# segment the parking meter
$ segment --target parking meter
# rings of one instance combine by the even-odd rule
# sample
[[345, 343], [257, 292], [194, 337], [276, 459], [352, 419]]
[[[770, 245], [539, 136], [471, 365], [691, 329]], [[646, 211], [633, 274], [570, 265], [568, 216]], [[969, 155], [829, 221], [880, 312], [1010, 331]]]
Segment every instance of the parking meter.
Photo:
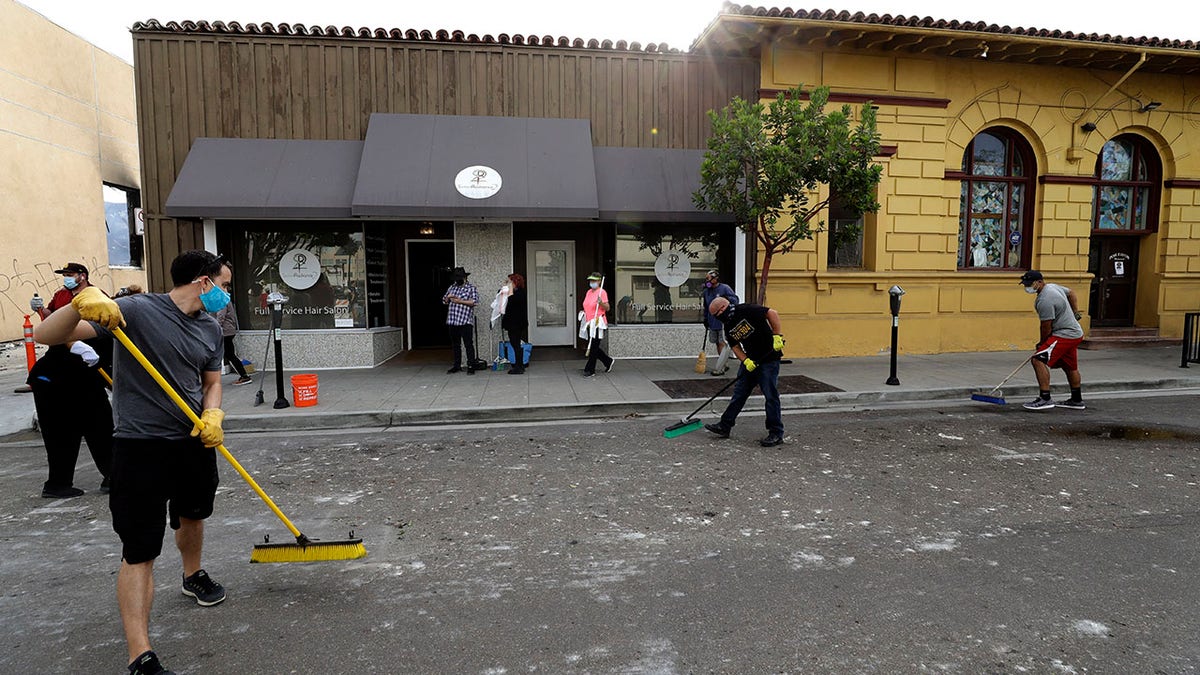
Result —
[[273, 407], [277, 409], [286, 408], [290, 405], [284, 394], [282, 354], [282, 305], [288, 302], [288, 297], [278, 292], [271, 292], [266, 299], [272, 308], [272, 333], [274, 345], [275, 366], [277, 397]]
[[901, 296], [905, 294], [904, 289], [898, 285], [893, 285], [889, 290], [889, 298], [890, 310], [892, 318], [891, 343], [890, 375], [884, 384], [891, 385], [899, 385], [900, 383], [897, 377], [898, 326], [898, 320], [901, 303]]
[[901, 304], [901, 296], [907, 292], [898, 285], [894, 285], [888, 290], [890, 297], [889, 299], [890, 303], [891, 316], [898, 317]]

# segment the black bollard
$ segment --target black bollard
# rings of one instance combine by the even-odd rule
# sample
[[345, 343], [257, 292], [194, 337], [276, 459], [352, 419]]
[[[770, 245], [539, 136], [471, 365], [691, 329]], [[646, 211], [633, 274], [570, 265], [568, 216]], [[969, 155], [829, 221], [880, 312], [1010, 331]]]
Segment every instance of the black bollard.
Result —
[[272, 304], [272, 334], [274, 342], [275, 377], [276, 381], [277, 397], [273, 405], [274, 409], [282, 409], [291, 406], [284, 395], [282, 352], [281, 342], [282, 338], [282, 305], [287, 301], [287, 297], [277, 293], [273, 293], [268, 296], [268, 302]]
[[898, 320], [901, 302], [901, 297], [906, 292], [898, 285], [893, 285], [889, 290], [890, 309], [892, 318], [891, 343], [890, 375], [884, 384], [891, 385], [899, 385], [900, 383], [897, 377], [898, 326]]

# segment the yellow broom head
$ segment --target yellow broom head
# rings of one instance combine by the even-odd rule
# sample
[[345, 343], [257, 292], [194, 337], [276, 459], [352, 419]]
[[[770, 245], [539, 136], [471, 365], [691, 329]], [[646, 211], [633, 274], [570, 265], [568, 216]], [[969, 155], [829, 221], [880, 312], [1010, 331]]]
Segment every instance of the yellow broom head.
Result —
[[366, 556], [366, 550], [361, 539], [351, 539], [347, 540], [323, 542], [310, 540], [306, 543], [267, 543], [254, 546], [251, 557], [251, 563], [317, 562], [326, 561], [351, 560]]
[[698, 357], [696, 363], [695, 368], [695, 372], [699, 374], [704, 374], [706, 371], [706, 352], [701, 352]]

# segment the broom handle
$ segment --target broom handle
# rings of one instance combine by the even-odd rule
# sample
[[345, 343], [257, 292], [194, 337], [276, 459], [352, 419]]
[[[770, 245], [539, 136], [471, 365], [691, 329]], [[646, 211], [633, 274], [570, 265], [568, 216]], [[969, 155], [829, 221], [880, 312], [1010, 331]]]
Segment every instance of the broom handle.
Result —
[[1028, 361], [1028, 357], [1027, 359], [1023, 361], [1003, 380], [994, 388], [988, 393], [990, 394], [998, 390], [1005, 384], [1020, 370], [1025, 366]]
[[[112, 329], [113, 334], [188, 418], [196, 425], [203, 428], [204, 424], [192, 409], [185, 402], [146, 357], [128, 337], [120, 327]], [[223, 445], [219, 444], [217, 449], [298, 540], [303, 537], [302, 533], [297, 529], [249, 474]]]
[[702, 409], [713, 401], [734, 383], [738, 381], [739, 377], [735, 377], [727, 382], [721, 389], [683, 419], [686, 420], [691, 418]]

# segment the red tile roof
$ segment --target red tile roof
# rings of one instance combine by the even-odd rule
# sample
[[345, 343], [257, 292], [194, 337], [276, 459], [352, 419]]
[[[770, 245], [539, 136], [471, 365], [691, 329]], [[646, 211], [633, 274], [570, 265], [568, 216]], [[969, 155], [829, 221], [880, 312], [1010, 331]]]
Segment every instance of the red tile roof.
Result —
[[132, 32], [158, 32], [236, 35], [264, 35], [354, 38], [428, 42], [533, 46], [655, 53], [682, 53], [678, 48], [671, 48], [665, 43], [651, 43], [644, 45], [634, 42], [574, 38], [515, 34], [484, 35], [466, 34], [462, 31], [399, 29], [376, 29], [327, 26], [306, 26], [299, 24], [250, 23], [243, 26], [237, 22], [171, 21], [164, 24], [155, 19], [133, 24]]
[[745, 5], [729, 2], [722, 8], [721, 15], [804, 19], [818, 21], [836, 21], [857, 24], [870, 24], [899, 27], [944, 29], [957, 31], [993, 33], [1008, 35], [1082, 41], [1124, 45], [1193, 50], [1200, 49], [1200, 44], [1191, 40], [1184, 41], [1153, 37], [1129, 37], [1090, 33], [1075, 33], [1068, 31], [1002, 26], [983, 22], [961, 21], [886, 14], [882, 15], [829, 10], [801, 10]]

